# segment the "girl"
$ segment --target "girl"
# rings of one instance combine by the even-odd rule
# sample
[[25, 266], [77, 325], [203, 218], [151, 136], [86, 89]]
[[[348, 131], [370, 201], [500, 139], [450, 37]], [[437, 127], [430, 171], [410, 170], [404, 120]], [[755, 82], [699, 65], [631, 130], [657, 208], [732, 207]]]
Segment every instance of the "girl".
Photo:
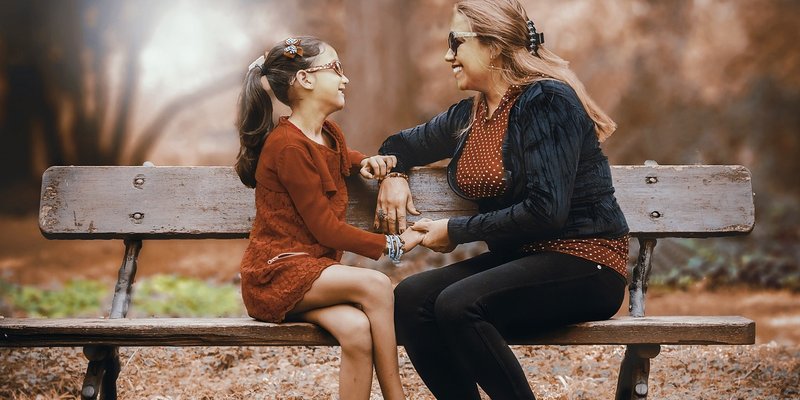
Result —
[[[344, 90], [348, 82], [334, 48], [313, 37], [287, 38], [250, 65], [240, 99], [238, 125], [241, 146], [236, 165], [237, 173], [246, 186], [255, 188], [256, 216], [241, 266], [243, 300], [250, 316], [268, 322], [298, 320], [316, 323], [331, 333], [342, 346], [339, 393], [340, 399], [369, 399], [374, 364], [381, 390], [386, 399], [404, 399], [399, 373], [393, 317], [393, 294], [390, 279], [381, 272], [338, 264], [344, 250], [377, 259], [385, 253], [395, 260], [422, 241], [423, 234], [409, 229], [399, 236], [371, 233], [348, 225], [344, 220], [347, 203], [347, 192], [344, 179], [352, 167], [360, 167], [363, 177], [383, 177], [396, 164], [393, 156], [368, 157], [347, 148], [340, 128], [326, 118], [344, 107]], [[268, 88], [291, 109], [291, 116], [281, 118], [273, 126], [272, 109]]]

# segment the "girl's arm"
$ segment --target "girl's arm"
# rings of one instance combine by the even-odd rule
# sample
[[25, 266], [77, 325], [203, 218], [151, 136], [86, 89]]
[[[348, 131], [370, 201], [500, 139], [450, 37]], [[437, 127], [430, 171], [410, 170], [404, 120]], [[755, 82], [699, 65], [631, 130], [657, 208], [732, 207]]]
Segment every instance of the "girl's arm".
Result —
[[368, 232], [350, 225], [338, 219], [330, 207], [328, 199], [322, 189], [322, 182], [319, 174], [307, 149], [297, 146], [290, 145], [283, 148], [278, 155], [277, 166], [277, 173], [279, 181], [285, 187], [304, 223], [320, 244], [334, 249], [352, 252], [378, 260], [386, 246], [386, 239], [384, 235]]

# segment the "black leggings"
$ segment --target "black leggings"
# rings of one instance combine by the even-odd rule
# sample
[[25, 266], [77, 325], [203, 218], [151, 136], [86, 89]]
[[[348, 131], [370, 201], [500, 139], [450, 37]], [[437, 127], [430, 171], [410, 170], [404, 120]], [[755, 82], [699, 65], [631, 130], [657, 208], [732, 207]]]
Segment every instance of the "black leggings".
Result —
[[618, 311], [624, 297], [625, 279], [614, 270], [575, 256], [553, 252], [511, 256], [488, 252], [449, 266], [420, 273], [403, 280], [395, 289], [395, 314], [397, 333], [418, 373], [437, 399], [480, 400], [477, 384], [493, 399], [535, 399], [525, 374], [504, 338], [529, 335], [539, 330], [578, 322], [608, 319]]

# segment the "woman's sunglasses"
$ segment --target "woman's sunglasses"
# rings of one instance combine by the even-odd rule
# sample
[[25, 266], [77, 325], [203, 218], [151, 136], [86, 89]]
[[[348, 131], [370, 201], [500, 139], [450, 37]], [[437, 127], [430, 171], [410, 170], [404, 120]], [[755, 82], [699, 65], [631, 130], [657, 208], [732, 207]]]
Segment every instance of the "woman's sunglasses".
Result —
[[[341, 77], [344, 75], [343, 69], [342, 65], [339, 60], [334, 60], [334, 61], [321, 65], [308, 68], [302, 71], [309, 73], [316, 72], [321, 70], [332, 69], [335, 73]], [[290, 87], [294, 82], [297, 77], [292, 77], [291, 81], [289, 83]]]
[[464, 42], [463, 38], [470, 37], [476, 37], [480, 35], [475, 32], [466, 32], [450, 31], [448, 38], [448, 46], [451, 52], [452, 51], [454, 56], [456, 56], [458, 47]]

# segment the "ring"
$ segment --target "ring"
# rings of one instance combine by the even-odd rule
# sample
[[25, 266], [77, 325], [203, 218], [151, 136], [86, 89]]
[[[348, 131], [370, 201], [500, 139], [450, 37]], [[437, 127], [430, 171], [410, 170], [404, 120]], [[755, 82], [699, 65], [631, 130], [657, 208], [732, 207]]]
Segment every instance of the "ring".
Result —
[[382, 209], [381, 209], [377, 211], [377, 216], [380, 222], [384, 220], [386, 216], [386, 212]]

